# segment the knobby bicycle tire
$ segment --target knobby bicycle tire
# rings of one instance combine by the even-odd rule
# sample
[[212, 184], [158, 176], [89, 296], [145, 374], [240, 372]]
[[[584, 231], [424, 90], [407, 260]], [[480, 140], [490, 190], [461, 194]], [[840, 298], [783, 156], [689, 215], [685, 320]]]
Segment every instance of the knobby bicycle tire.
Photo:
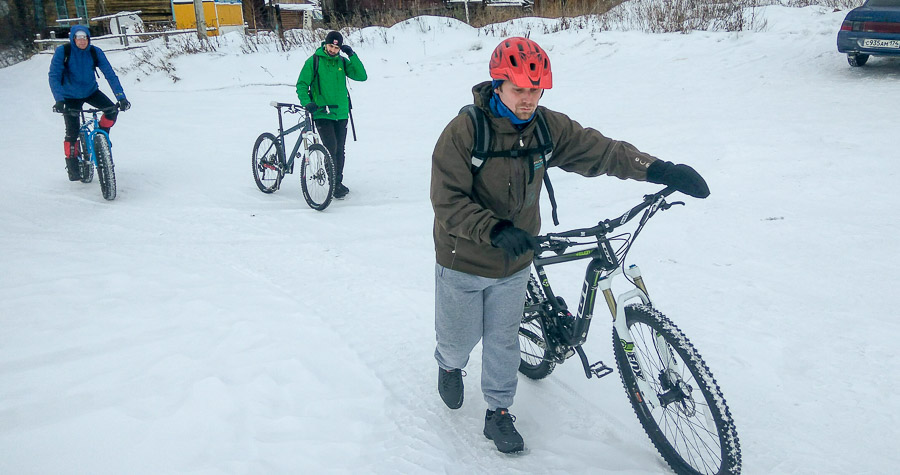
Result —
[[313, 209], [320, 211], [324, 210], [332, 201], [335, 188], [335, 174], [334, 165], [330, 152], [321, 144], [313, 143], [302, 156], [301, 171], [301, 187], [303, 195], [308, 205]]
[[[520, 357], [519, 371], [531, 379], [540, 380], [551, 374], [555, 367], [555, 363], [546, 358], [547, 344], [545, 336], [542, 312], [538, 311], [531, 312], [523, 311], [523, 315], [518, 332], [519, 337]], [[544, 296], [535, 296], [529, 287], [527, 291], [526, 301], [529, 306], [536, 304]]]
[[272, 193], [278, 190], [285, 174], [285, 160], [282, 149], [278, 144], [276, 137], [270, 133], [264, 133], [259, 136], [255, 142], [251, 159], [251, 163], [255, 182], [259, 189], [264, 193]]
[[[626, 323], [634, 339], [634, 350], [627, 353], [617, 331], [613, 328], [613, 344], [616, 363], [630, 402], [642, 426], [661, 456], [677, 474], [738, 474], [741, 470], [741, 452], [735, 425], [721, 390], [703, 359], [677, 326], [655, 308], [645, 305], [630, 305], [625, 308]], [[635, 368], [652, 374], [642, 375], [656, 393], [675, 397], [668, 404], [653, 408], [639, 389]], [[677, 362], [678, 371], [665, 371], [659, 355], [669, 352]], [[660, 348], [659, 338], [665, 341], [665, 348]], [[639, 366], [629, 356], [640, 359]]]
[[105, 134], [97, 133], [94, 138], [94, 151], [97, 161], [97, 172], [102, 194], [105, 200], [115, 200], [117, 194], [115, 170], [109, 140]]
[[93, 180], [94, 172], [94, 167], [89, 155], [85, 134], [81, 133], [79, 143], [80, 165], [81, 181], [84, 183], [89, 183]]

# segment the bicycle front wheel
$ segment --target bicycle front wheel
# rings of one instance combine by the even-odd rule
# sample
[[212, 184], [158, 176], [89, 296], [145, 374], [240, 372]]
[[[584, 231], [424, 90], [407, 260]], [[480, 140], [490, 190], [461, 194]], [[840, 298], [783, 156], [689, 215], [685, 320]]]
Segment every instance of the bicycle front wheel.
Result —
[[105, 134], [99, 133], [94, 136], [94, 150], [97, 161], [97, 172], [102, 194], [105, 200], [115, 200], [117, 194], [115, 173], [109, 140]]
[[301, 186], [304, 198], [310, 207], [320, 211], [325, 209], [332, 200], [335, 188], [334, 175], [334, 166], [331, 155], [323, 145], [318, 143], [310, 145], [303, 157], [301, 176]]
[[625, 308], [626, 324], [634, 341], [633, 346], [625, 344], [613, 328], [613, 341], [615, 357], [622, 381], [632, 406], [645, 431], [662, 457], [677, 474], [736, 474], [741, 472], [741, 452], [735, 425], [720, 389], [708, 367], [688, 339], [669, 319], [652, 307], [645, 305], [630, 305]]
[[264, 193], [271, 193], [278, 190], [285, 173], [284, 168], [285, 161], [281, 149], [275, 136], [270, 133], [263, 133], [257, 139], [253, 147], [252, 160], [252, 168], [255, 181], [259, 189]]
[[89, 183], [93, 180], [94, 172], [94, 167], [89, 155], [86, 141], [86, 137], [84, 133], [80, 134], [79, 146], [81, 174], [81, 181], [84, 183]]

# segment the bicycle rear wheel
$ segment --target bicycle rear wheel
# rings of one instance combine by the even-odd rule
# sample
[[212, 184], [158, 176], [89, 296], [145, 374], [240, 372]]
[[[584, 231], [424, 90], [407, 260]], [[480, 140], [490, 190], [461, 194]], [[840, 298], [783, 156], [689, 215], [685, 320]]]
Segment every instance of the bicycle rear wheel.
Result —
[[[645, 305], [630, 305], [625, 308], [626, 323], [634, 340], [633, 347], [625, 348], [625, 343], [613, 328], [613, 342], [615, 357], [622, 381], [632, 406], [645, 431], [662, 457], [676, 473], [735, 474], [741, 472], [741, 457], [740, 446], [734, 423], [724, 398], [712, 374], [699, 354], [687, 338], [669, 319], [652, 307]], [[648, 394], [642, 391], [640, 382], [647, 382], [644, 387], [656, 394]]]
[[[546, 358], [548, 346], [542, 321], [543, 316], [541, 311], [526, 311], [523, 314], [518, 333], [519, 338], [520, 356], [519, 372], [532, 379], [542, 379], [548, 376], [555, 367], [555, 363]], [[533, 290], [531, 282], [528, 284], [526, 300], [526, 306], [531, 307], [540, 303], [543, 299], [543, 295]], [[531, 278], [534, 281], [533, 274]]]
[[111, 148], [107, 135], [98, 132], [94, 137], [94, 151], [97, 161], [97, 172], [103, 197], [107, 200], [115, 200], [117, 193], [115, 171], [111, 152]]
[[285, 161], [282, 151], [275, 136], [270, 133], [263, 133], [257, 139], [254, 145], [252, 157], [252, 168], [255, 181], [259, 189], [264, 193], [271, 193], [278, 190], [285, 173], [284, 169]]
[[94, 165], [90, 158], [86, 141], [86, 137], [83, 133], [80, 134], [79, 147], [80, 161], [79, 161], [81, 172], [81, 181], [84, 183], [89, 183], [93, 180], [94, 172]]
[[332, 200], [335, 188], [334, 175], [334, 166], [331, 155], [323, 145], [318, 143], [310, 145], [303, 157], [301, 172], [301, 186], [304, 198], [310, 207], [320, 211], [325, 209]]

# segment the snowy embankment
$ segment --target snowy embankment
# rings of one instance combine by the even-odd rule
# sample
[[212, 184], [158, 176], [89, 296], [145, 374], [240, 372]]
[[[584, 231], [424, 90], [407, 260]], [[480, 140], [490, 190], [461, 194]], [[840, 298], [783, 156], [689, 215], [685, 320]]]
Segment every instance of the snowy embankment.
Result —
[[[428, 195], [431, 150], [441, 129], [470, 98], [470, 87], [487, 77], [487, 59], [499, 38], [446, 19], [422, 18], [387, 29], [366, 29], [348, 37], [368, 69], [370, 81], [351, 85], [358, 142], [349, 142], [346, 180], [352, 195], [321, 213], [307, 209], [293, 175], [276, 195], [260, 194], [252, 181], [249, 155], [255, 136], [277, 126], [272, 100], [293, 101], [296, 76], [310, 50], [240, 54], [241, 42], [233, 36], [214, 53], [175, 57], [171, 62], [180, 81], [132, 69], [120, 76], [134, 108], [122, 114], [112, 133], [119, 189], [117, 201], [104, 202], [97, 186], [66, 182], [61, 143], [64, 129], [46, 85], [48, 55], [0, 70], [0, 93], [6, 112], [0, 120], [0, 191], [0, 473], [647, 473], [665, 470], [630, 409], [617, 376], [589, 382], [574, 360], [540, 383], [521, 379], [513, 411], [529, 452], [519, 457], [502, 456], [481, 434], [480, 350], [472, 354], [463, 409], [448, 411], [436, 394], [433, 349], [432, 215]], [[552, 55], [554, 84], [541, 103], [664, 159], [693, 165], [709, 182], [713, 195], [661, 214], [648, 225], [631, 253], [660, 307], [692, 340], [716, 375], [738, 426], [746, 473], [887, 473], [899, 463], [894, 442], [900, 408], [896, 400], [898, 314], [885, 296], [898, 287], [897, 150], [894, 115], [900, 108], [900, 61], [875, 58], [865, 68], [851, 69], [834, 45], [843, 12], [772, 7], [765, 10], [766, 32], [653, 34], [575, 30], [550, 33], [534, 21], [531, 35]], [[563, 227], [579, 227], [619, 214], [656, 186], [607, 178], [586, 179], [551, 169]], [[599, 308], [586, 350], [591, 359], [612, 362], [609, 324]], [[564, 266], [551, 274], [570, 303], [578, 300], [582, 267]], [[111, 53], [110, 60], [123, 71], [132, 65], [129, 53]], [[527, 22], [505, 30], [517, 35]]]

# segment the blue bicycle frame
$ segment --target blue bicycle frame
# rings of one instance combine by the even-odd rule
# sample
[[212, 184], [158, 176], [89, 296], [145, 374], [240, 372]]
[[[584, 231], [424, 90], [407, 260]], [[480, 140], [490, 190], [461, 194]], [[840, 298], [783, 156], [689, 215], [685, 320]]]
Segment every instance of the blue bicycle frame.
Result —
[[[98, 164], [94, 148], [94, 139], [97, 133], [105, 136], [111, 151], [112, 144], [108, 133], [99, 127], [98, 113], [104, 112], [107, 110], [99, 109], [88, 109], [84, 110], [70, 111], [71, 115], [77, 113], [81, 116], [81, 124], [79, 132], [79, 136], [81, 140], [84, 153], [81, 158], [82, 162], [87, 156], [96, 168]], [[85, 120], [85, 113], [92, 114], [92, 120]]]

